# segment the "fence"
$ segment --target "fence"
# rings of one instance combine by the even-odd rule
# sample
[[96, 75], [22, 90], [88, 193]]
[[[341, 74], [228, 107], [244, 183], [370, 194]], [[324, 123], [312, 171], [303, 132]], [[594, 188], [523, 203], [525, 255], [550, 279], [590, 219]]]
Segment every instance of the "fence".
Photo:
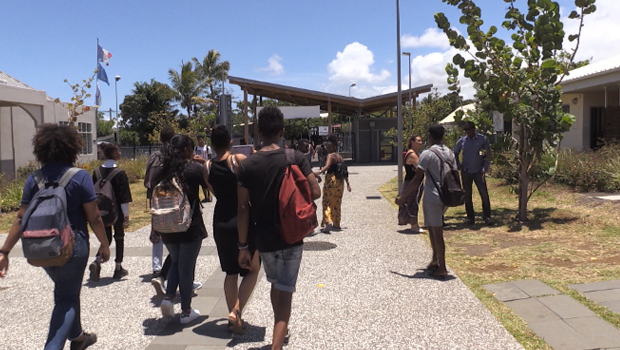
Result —
[[154, 144], [156, 145], [140, 146], [124, 146], [120, 147], [121, 153], [121, 158], [128, 158], [132, 159], [137, 157], [141, 155], [145, 155], [147, 156], [156, 151], [160, 150], [162, 144]]

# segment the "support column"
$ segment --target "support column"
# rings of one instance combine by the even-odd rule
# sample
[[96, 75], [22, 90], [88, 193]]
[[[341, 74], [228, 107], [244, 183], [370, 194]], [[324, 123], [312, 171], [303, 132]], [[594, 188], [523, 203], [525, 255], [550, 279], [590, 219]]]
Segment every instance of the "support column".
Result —
[[332, 121], [331, 104], [331, 100], [328, 100], [328, 134], [331, 134], [332, 132]]
[[360, 134], [359, 129], [359, 125], [361, 117], [361, 110], [358, 109], [357, 112], [356, 117], [358, 117], [354, 121], [356, 138], [355, 139], [355, 152], [354, 161], [356, 161], [360, 159], [359, 146]]
[[247, 90], [244, 90], [244, 137], [246, 141], [246, 144], [249, 140], [249, 128], [248, 121], [249, 123], [248, 116], [248, 97]]
[[[257, 121], [258, 121], [256, 110], [257, 104], [257, 99], [256, 95], [253, 95], [252, 105], [252, 109], [253, 119], [252, 117], [253, 123], [253, 137], [254, 141], [253, 144], [257, 143], [256, 142], [257, 136], [258, 135], [257, 130], [258, 125]], [[246, 139], [246, 144], [250, 144], [249, 139]]]

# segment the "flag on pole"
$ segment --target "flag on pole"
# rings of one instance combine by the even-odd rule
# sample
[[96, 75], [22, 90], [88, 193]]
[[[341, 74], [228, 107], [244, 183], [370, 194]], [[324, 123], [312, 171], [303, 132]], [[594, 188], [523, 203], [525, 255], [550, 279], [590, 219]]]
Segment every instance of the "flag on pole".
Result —
[[101, 96], [98, 82], [97, 81], [96, 88], [96, 103], [94, 103], [98, 106], [101, 106]]
[[98, 65], [97, 79], [107, 83], [109, 85], [110, 85], [107, 75], [104, 69], [99, 62]]
[[107, 65], [105, 66], [109, 65], [109, 60], [112, 56], [112, 54], [108, 51], [104, 49], [100, 46], [98, 45], [97, 55], [97, 59], [99, 62], [103, 62]]

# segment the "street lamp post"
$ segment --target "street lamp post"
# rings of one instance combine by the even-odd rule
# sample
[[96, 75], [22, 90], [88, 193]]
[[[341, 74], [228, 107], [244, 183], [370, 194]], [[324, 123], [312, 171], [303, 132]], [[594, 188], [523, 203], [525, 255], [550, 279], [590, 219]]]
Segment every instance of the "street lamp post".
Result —
[[116, 140], [119, 145], [120, 145], [119, 123], [118, 112], [118, 99], [117, 86], [117, 82], [122, 78], [118, 75], [116, 75], [115, 80], [115, 90], [116, 106], [115, 104], [116, 110]]
[[403, 146], [402, 105], [402, 97], [401, 74], [401, 58], [400, 15], [400, 8], [399, 0], [396, 0], [396, 25], [397, 47], [397, 86], [398, 90], [397, 101], [397, 149], [398, 171], [398, 194], [402, 193], [403, 177], [403, 159], [402, 154], [403, 150]]
[[[350, 114], [348, 118], [349, 120], [349, 147], [351, 154], [352, 152], [352, 129], [351, 118]], [[353, 82], [349, 87], [349, 97], [351, 97], [351, 87], [355, 87], [357, 83]]]
[[411, 53], [409, 52], [403, 52], [402, 55], [404, 56], [408, 56], [409, 77], [409, 106], [411, 110], [411, 118], [412, 118], [411, 122], [409, 126], [409, 130], [411, 130], [413, 125], [413, 109], [412, 111], [413, 106], [412, 101], [411, 82]]

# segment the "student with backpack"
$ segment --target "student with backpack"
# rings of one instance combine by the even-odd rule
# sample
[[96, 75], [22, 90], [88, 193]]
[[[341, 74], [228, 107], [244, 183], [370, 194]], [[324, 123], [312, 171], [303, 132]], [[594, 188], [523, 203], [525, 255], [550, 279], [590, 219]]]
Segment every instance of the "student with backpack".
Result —
[[[0, 250], [0, 277], [5, 278], [8, 270], [10, 252], [21, 236], [32, 230], [47, 231], [52, 233], [58, 229], [44, 226], [50, 222], [37, 212], [57, 209], [68, 220], [70, 237], [69, 241], [62, 240], [63, 248], [67, 247], [70, 253], [67, 262], [46, 264], [46, 259], [28, 262], [43, 267], [54, 283], [54, 303], [45, 350], [58, 350], [63, 349], [67, 340], [71, 341], [71, 350], [85, 349], [97, 341], [97, 335], [84, 332], [81, 325], [80, 308], [80, 294], [90, 249], [88, 227], [88, 223], [100, 243], [98, 253], [103, 263], [109, 259], [110, 253], [103, 223], [98, 208], [92, 180], [89, 173], [84, 170], [72, 168], [82, 149], [83, 139], [73, 127], [54, 124], [41, 124], [33, 138], [34, 154], [37, 160], [42, 164], [42, 168], [29, 176], [24, 186], [20, 209], [5, 241]], [[36, 194], [56, 189], [65, 189], [57, 192], [56, 207], [45, 206], [51, 199], [44, 199]], [[22, 245], [25, 249], [27, 245], [26, 237], [22, 237]], [[30, 251], [24, 251], [26, 257]]]
[[[279, 146], [284, 130], [284, 118], [280, 109], [275, 106], [267, 106], [261, 110], [258, 116], [258, 131], [263, 141], [261, 149], [240, 163], [237, 176], [239, 182], [238, 191], [238, 235], [239, 263], [242, 268], [250, 269], [252, 265], [249, 237], [253, 236], [263, 264], [267, 279], [271, 284], [271, 301], [274, 314], [274, 324], [272, 349], [281, 349], [288, 331], [288, 327], [291, 311], [292, 297], [295, 288], [302, 256], [303, 238], [293, 243], [289, 243], [284, 239], [292, 232], [286, 232], [280, 228], [289, 225], [283, 221], [280, 216], [282, 209], [279, 204], [281, 184], [287, 170], [296, 167], [295, 171], [306, 179], [306, 185], [312, 201], [320, 197], [320, 189], [308, 163], [302, 152], [294, 151], [287, 157], [287, 151]], [[307, 225], [317, 224], [308, 222]]]
[[[117, 166], [117, 162], [120, 158], [121, 152], [118, 146], [112, 143], [106, 143], [103, 147], [103, 153], [105, 158], [105, 162], [93, 172], [92, 178], [94, 183], [95, 190], [98, 200], [98, 207], [103, 219], [106, 235], [110, 245], [113, 237], [115, 242], [116, 248], [115, 267], [113, 275], [113, 279], [119, 280], [123, 277], [128, 275], [128, 271], [122, 267], [122, 263], [124, 255], [124, 242], [125, 230], [128, 226], [129, 222], [129, 204], [132, 200], [129, 182], [126, 172]], [[97, 255], [94, 261], [89, 265], [90, 277], [90, 281], [96, 282], [100, 280], [101, 264], [101, 257]], [[114, 236], [112, 234], [112, 227], [114, 230]]]
[[341, 231], [341, 207], [345, 183], [348, 191], [351, 192], [351, 188], [348, 179], [348, 172], [346, 164], [341, 156], [337, 151], [338, 143], [336, 134], [329, 135], [325, 144], [326, 156], [325, 166], [318, 171], [314, 173], [317, 177], [321, 174], [325, 174], [325, 181], [323, 187], [323, 197], [322, 201], [323, 215], [321, 226], [321, 232], [328, 233], [331, 231]]
[[405, 203], [407, 197], [414, 189], [418, 188], [424, 178], [426, 179], [424, 187], [423, 204], [424, 221], [429, 231], [429, 236], [433, 253], [431, 262], [427, 267], [431, 277], [442, 280], [449, 276], [445, 261], [445, 244], [443, 236], [443, 215], [447, 207], [443, 200], [448, 201], [448, 193], [442, 194], [443, 178], [445, 173], [444, 163], [448, 163], [452, 168], [456, 169], [456, 162], [454, 154], [451, 149], [442, 144], [445, 130], [442, 125], [436, 124], [429, 128], [428, 142], [431, 146], [420, 155], [417, 167], [422, 171], [417, 171], [411, 183], [396, 200], [396, 204], [401, 205]]
[[207, 176], [205, 168], [196, 162], [191, 161], [193, 155], [194, 141], [187, 135], [180, 134], [175, 136], [163, 147], [161, 156], [162, 168], [160, 173], [153, 181], [158, 184], [153, 188], [151, 213], [153, 229], [159, 233], [170, 254], [171, 266], [167, 278], [165, 299], [159, 304], [164, 317], [173, 318], [174, 312], [173, 301], [178, 287], [181, 297], [181, 309], [180, 322], [185, 325], [200, 316], [200, 311], [191, 308], [191, 304], [193, 292], [193, 274], [197, 258], [201, 248], [202, 240], [208, 236], [204, 223], [199, 198], [199, 192], [200, 186], [207, 187]]

